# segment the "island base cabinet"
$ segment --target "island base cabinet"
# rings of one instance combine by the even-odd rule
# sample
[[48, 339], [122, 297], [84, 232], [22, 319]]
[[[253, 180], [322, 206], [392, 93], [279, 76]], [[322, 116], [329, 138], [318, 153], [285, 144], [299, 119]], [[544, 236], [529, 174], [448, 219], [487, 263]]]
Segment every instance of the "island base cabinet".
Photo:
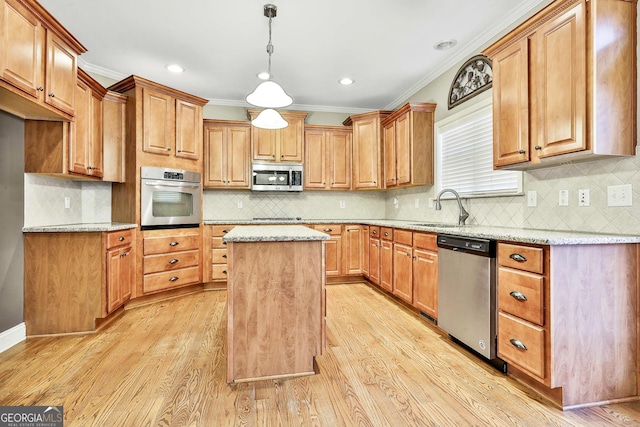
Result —
[[228, 242], [228, 332], [227, 382], [230, 383], [314, 374], [314, 357], [321, 354], [324, 346], [325, 291], [324, 256], [324, 246], [321, 241], [295, 241], [291, 242]]

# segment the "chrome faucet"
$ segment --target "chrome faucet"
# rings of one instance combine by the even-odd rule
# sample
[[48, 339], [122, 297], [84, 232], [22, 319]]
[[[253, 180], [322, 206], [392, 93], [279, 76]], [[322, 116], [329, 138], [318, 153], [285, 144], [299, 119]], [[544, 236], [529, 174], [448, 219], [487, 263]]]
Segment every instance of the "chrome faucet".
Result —
[[453, 193], [456, 198], [458, 203], [459, 209], [459, 215], [458, 224], [462, 226], [465, 225], [465, 220], [469, 217], [469, 213], [465, 210], [462, 204], [461, 199], [459, 195], [455, 190], [451, 189], [442, 189], [437, 196], [436, 201], [435, 209], [439, 211], [439, 210], [443, 209], [442, 208], [440, 200], [442, 194], [446, 192]]

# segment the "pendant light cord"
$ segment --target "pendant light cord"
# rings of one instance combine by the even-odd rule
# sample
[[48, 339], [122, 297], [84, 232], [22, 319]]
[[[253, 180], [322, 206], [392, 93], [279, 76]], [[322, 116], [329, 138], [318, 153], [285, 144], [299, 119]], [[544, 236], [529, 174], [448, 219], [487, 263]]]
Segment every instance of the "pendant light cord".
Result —
[[267, 45], [268, 61], [268, 69], [269, 79], [270, 81], [272, 77], [271, 74], [271, 56], [274, 50], [274, 48], [271, 40], [272, 36], [271, 26], [272, 22], [272, 18], [273, 17], [269, 16], [269, 40]]

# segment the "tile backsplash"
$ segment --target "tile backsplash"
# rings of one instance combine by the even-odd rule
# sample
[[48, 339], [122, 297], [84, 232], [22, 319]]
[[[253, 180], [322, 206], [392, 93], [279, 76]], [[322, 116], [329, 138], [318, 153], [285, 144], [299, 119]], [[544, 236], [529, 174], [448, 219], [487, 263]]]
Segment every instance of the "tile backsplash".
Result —
[[[60, 225], [83, 223], [111, 222], [111, 183], [75, 181], [31, 174], [24, 174], [24, 197], [25, 201], [24, 226], [35, 226]], [[69, 197], [69, 208], [65, 208], [65, 197]]]

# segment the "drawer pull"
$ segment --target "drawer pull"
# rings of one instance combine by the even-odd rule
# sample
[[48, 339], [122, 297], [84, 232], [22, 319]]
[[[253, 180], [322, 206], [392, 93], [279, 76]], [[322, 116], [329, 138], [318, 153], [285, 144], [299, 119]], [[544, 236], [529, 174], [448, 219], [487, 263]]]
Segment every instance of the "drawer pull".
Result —
[[373, 235], [377, 234], [377, 231], [376, 230], [372, 230], [372, 234], [375, 234]]
[[128, 252], [127, 252], [120, 254], [120, 257], [124, 257], [128, 256]]
[[178, 280], [179, 278], [176, 276], [171, 276], [173, 277], [169, 278], [169, 281], [173, 282]]
[[171, 259], [169, 262], [169, 264], [174, 264], [178, 262], [180, 260], [176, 259]]
[[226, 229], [221, 231], [224, 233], [228, 233], [230, 230], [228, 229]]
[[511, 259], [518, 262], [526, 262], [527, 260], [528, 259], [524, 256], [518, 253], [513, 253], [508, 257]]
[[384, 232], [384, 235], [385, 237], [389, 235], [389, 233], [388, 232]]
[[227, 270], [223, 270], [222, 272], [223, 274], [227, 274]]
[[179, 243], [180, 242], [174, 241], [173, 241], [168, 244], [171, 246], [177, 246]]
[[334, 231], [330, 228], [326, 228], [325, 227], [324, 232], [331, 232]]
[[528, 350], [527, 348], [520, 340], [516, 339], [510, 339], [510, 343], [515, 347], [522, 350]]
[[527, 301], [527, 299], [525, 295], [520, 292], [516, 291], [513, 291], [508, 294], [517, 300], [522, 301]]
[[123, 241], [126, 239], [122, 236], [121, 236], [117, 239], [122, 242]]
[[227, 254], [223, 254], [225, 255], [222, 255], [222, 258], [227, 258]]

